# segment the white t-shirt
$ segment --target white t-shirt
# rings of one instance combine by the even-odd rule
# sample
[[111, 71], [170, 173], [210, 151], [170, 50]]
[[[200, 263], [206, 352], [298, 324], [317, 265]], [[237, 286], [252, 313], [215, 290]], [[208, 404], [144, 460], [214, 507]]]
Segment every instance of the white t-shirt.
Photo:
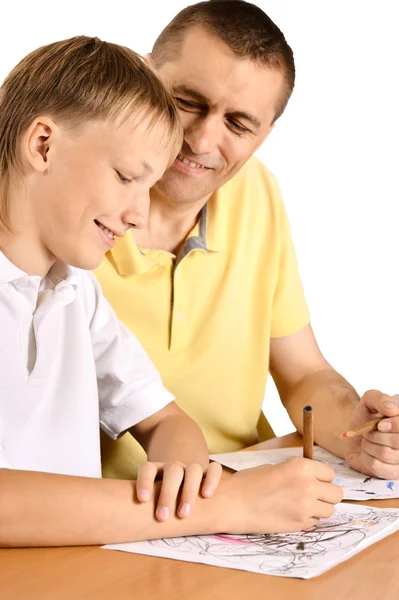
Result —
[[175, 398], [164, 387], [158, 372], [133, 334], [117, 318], [113, 310], [103, 296], [99, 284], [91, 273], [56, 263], [42, 283], [39, 276], [29, 276], [15, 266], [0, 251], [0, 467], [95, 477], [101, 477], [99, 425], [114, 439], [135, 424], [157, 412]]

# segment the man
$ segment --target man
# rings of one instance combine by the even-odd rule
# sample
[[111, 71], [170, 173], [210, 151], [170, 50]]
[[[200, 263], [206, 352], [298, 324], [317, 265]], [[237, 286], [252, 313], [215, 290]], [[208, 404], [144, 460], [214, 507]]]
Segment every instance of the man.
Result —
[[[299, 432], [304, 404], [312, 404], [315, 415], [315, 442], [344, 457], [354, 469], [382, 477], [399, 477], [399, 405], [379, 392], [369, 392], [360, 400], [352, 386], [330, 366], [321, 353], [312, 331], [283, 203], [273, 176], [252, 155], [266, 139], [286, 106], [294, 86], [295, 70], [292, 52], [279, 28], [257, 7], [242, 1], [223, 0], [199, 3], [182, 10], [160, 35], [147, 62], [172, 90], [177, 100], [185, 134], [182, 150], [174, 165], [152, 190], [148, 226], [121, 241], [96, 273], [119, 317], [135, 332], [160, 371], [168, 388], [176, 395], [179, 405], [201, 425], [211, 452], [233, 451], [274, 435], [260, 413], [269, 367], [282, 401]], [[104, 474], [123, 478], [131, 474], [139, 454], [133, 458], [132, 440], [124, 439], [103, 445]], [[348, 441], [341, 436], [344, 429], [372, 418], [378, 413], [390, 418], [379, 424], [380, 430]]]

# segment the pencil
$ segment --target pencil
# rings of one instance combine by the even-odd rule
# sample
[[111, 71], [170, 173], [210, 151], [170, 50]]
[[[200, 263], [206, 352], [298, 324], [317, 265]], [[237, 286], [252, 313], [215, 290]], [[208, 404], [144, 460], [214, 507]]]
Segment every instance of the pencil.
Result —
[[377, 428], [379, 422], [385, 418], [387, 417], [380, 417], [375, 419], [374, 419], [367, 422], [362, 425], [345, 432], [343, 435], [345, 437], [351, 438], [371, 431]]
[[308, 405], [303, 408], [303, 457], [306, 458], [313, 459], [314, 430], [314, 421], [312, 407]]

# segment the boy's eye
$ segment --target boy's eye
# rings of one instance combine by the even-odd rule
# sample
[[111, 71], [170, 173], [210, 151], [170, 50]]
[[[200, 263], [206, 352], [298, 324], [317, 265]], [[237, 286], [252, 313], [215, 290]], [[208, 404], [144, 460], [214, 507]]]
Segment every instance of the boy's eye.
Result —
[[123, 183], [129, 183], [133, 180], [131, 179], [133, 178], [125, 176], [118, 171], [116, 169], [116, 172], [120, 181]]

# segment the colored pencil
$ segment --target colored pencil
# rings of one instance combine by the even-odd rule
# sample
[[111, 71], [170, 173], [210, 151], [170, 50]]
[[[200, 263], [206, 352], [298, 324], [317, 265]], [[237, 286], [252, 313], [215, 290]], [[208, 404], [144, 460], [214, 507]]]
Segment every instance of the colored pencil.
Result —
[[314, 432], [314, 415], [311, 406], [308, 405], [303, 408], [303, 457], [306, 458], [313, 459]]
[[378, 423], [386, 417], [380, 417], [369, 421], [351, 430], [346, 431], [343, 435], [345, 437], [351, 438], [371, 431], [377, 429]]

